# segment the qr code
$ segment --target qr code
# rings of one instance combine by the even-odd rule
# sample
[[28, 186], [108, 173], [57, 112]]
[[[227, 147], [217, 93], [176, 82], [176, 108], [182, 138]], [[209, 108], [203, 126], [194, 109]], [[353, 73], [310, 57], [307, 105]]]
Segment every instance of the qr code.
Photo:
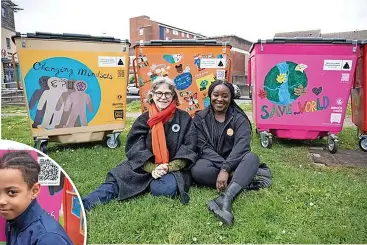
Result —
[[39, 181], [41, 185], [52, 186], [56, 186], [60, 185], [60, 179], [61, 171], [59, 167], [49, 159], [44, 157], [39, 157], [38, 160], [40, 167], [41, 170], [39, 176]]
[[225, 70], [217, 70], [216, 75], [216, 79], [220, 80], [224, 80], [225, 78]]
[[125, 76], [125, 71], [121, 69], [117, 70], [117, 77], [120, 78], [124, 78]]
[[341, 80], [341, 82], [349, 82], [349, 73], [342, 73]]

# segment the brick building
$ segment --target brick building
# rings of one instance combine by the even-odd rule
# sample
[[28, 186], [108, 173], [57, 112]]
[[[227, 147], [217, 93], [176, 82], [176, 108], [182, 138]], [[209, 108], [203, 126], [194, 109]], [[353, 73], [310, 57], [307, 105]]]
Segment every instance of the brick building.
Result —
[[[205, 38], [205, 36], [201, 34], [196, 33], [179, 28], [168, 25], [157, 21], [151, 20], [149, 16], [143, 15], [136, 17], [130, 18], [130, 38], [131, 46], [129, 51], [130, 59], [131, 61], [135, 56], [135, 52], [134, 47], [137, 42], [141, 42], [153, 40], [160, 40], [183, 39], [190, 39]], [[132, 64], [130, 61], [130, 75], [131, 77], [133, 72], [132, 68]]]
[[224, 36], [217, 36], [207, 38], [212, 39], [219, 41], [225, 42], [229, 42], [232, 46], [231, 51], [230, 58], [232, 61], [231, 75], [233, 83], [238, 84], [241, 89], [245, 89], [248, 84], [247, 82], [248, 68], [249, 50], [252, 44], [252, 42], [242, 38], [235, 35], [226, 35]]
[[314, 37], [333, 38], [341, 38], [355, 40], [366, 40], [367, 38], [367, 30], [359, 30], [343, 32], [326, 33], [322, 33], [320, 28], [315, 30], [311, 30], [299, 31], [289, 32], [275, 33], [274, 37], [291, 37], [289, 38], [296, 37]]
[[201, 34], [196, 33], [179, 28], [175, 27], [165, 24], [152, 20], [147, 16], [139, 16], [137, 17], [130, 18], [130, 41], [133, 47], [137, 42], [140, 42], [154, 40], [160, 40], [183, 39], [190, 39], [205, 38], [205, 36]]
[[[242, 90], [242, 94], [247, 93], [247, 63], [249, 55], [248, 51], [252, 44], [251, 42], [247, 40], [234, 35], [208, 37], [201, 34], [186, 30], [166, 24], [156, 21], [150, 19], [150, 17], [144, 15], [141, 16], [130, 18], [130, 39], [131, 44], [130, 54], [131, 58], [135, 57], [134, 47], [137, 42], [141, 42], [153, 40], [189, 39], [210, 39], [224, 42], [229, 41], [232, 47], [230, 57], [232, 61], [232, 66], [231, 73], [233, 82], [239, 85]], [[130, 72], [133, 72], [131, 67]]]
[[11, 37], [16, 34], [14, 16], [14, 12], [21, 10], [19, 7], [10, 0], [1, 0], [1, 15], [2, 13], [1, 20], [1, 70], [2, 75], [1, 79], [2, 83], [8, 84], [4, 87], [16, 87], [15, 82], [14, 76], [14, 72], [16, 68], [14, 69], [12, 62], [12, 55], [16, 52], [16, 48], [14, 43], [12, 42]]

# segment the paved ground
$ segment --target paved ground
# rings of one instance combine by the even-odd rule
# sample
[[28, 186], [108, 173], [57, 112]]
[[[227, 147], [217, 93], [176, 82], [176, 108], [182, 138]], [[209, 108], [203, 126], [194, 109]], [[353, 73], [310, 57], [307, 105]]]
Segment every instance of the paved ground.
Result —
[[[352, 118], [350, 117], [346, 117], [344, 121], [344, 127], [355, 127], [354, 123], [352, 122]], [[139, 112], [127, 112], [127, 117], [136, 118], [142, 113]], [[2, 114], [1, 117], [18, 116], [28, 116], [25, 114]], [[253, 123], [252, 112], [246, 112], [251, 122], [252, 121]]]

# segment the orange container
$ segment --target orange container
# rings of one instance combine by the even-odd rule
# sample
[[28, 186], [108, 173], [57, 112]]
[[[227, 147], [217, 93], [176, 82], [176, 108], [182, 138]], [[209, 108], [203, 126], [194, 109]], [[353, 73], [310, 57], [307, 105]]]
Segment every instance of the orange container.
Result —
[[355, 82], [353, 86], [351, 95], [352, 99], [352, 120], [354, 124], [358, 127], [359, 143], [361, 150], [367, 152], [367, 40], [361, 42], [360, 49], [360, 53], [357, 61], [356, 74]]
[[148, 104], [146, 100], [148, 91], [150, 90], [152, 81], [158, 77], [163, 77], [167, 76], [175, 82], [180, 104], [179, 108], [186, 111], [192, 116], [196, 111], [201, 110], [210, 104], [208, 93], [208, 88], [214, 80], [230, 80], [230, 76], [231, 61], [229, 57], [231, 47], [228, 42], [218, 42], [214, 40], [155, 40], [148, 42], [140, 43], [135, 46], [136, 56], [133, 63], [136, 84], [140, 89], [141, 108], [143, 112], [147, 110]]
[[64, 199], [63, 203], [64, 219], [64, 228], [66, 232], [75, 245], [80, 245], [84, 244], [85, 230], [86, 225], [85, 224], [85, 220], [82, 205], [79, 200], [78, 196], [68, 178], [65, 178], [64, 189]]

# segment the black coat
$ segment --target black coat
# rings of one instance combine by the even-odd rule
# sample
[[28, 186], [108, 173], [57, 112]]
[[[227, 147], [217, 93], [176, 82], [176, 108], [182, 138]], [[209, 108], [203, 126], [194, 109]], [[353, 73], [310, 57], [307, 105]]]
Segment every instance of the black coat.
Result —
[[[109, 172], [105, 181], [111, 181], [116, 180], [119, 187], [119, 191], [118, 200], [124, 200], [137, 195], [145, 191], [149, 186], [153, 178], [150, 173], [145, 172], [142, 168], [145, 163], [149, 160], [154, 161], [154, 157], [152, 147], [152, 143], [151, 130], [147, 123], [149, 116], [147, 111], [137, 118], [129, 132], [125, 150], [127, 159], [123, 161], [116, 167]], [[190, 160], [190, 164], [180, 171], [176, 171], [172, 172], [176, 179], [181, 200], [184, 203], [189, 203], [189, 197], [188, 193], [191, 183], [191, 178], [190, 169], [197, 159], [197, 155], [195, 151], [196, 140], [195, 131], [192, 123], [192, 119], [188, 113], [177, 108], [172, 120], [164, 124], [164, 128], [166, 137], [167, 148], [169, 152], [169, 160], [182, 159]], [[180, 129], [177, 133], [172, 130], [172, 126], [176, 124], [180, 125]]]
[[[232, 106], [229, 107], [226, 116], [224, 129], [220, 132], [216, 132], [214, 126], [216, 122], [215, 121], [214, 112], [210, 106], [199, 112], [198, 111], [193, 119], [197, 135], [197, 143], [199, 158], [206, 159], [212, 162], [219, 168], [223, 168], [231, 172], [235, 170], [244, 156], [251, 151], [250, 143], [251, 141], [251, 125], [248, 119], [242, 111]], [[214, 144], [214, 134], [219, 134], [220, 136], [217, 146]]]

